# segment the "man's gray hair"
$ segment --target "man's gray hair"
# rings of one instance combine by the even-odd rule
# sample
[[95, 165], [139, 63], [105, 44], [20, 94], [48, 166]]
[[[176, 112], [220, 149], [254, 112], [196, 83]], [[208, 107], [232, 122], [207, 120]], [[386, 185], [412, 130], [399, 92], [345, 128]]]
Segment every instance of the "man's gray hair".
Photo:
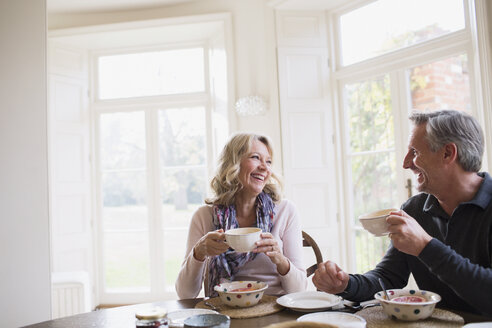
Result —
[[454, 110], [437, 110], [439, 111], [424, 112], [416, 111], [411, 114], [409, 118], [415, 125], [419, 125], [427, 123], [426, 127], [427, 137], [431, 151], [435, 152], [448, 143], [453, 143], [457, 146], [458, 161], [464, 170], [470, 172], [477, 172], [481, 169], [482, 158], [484, 150], [484, 139], [482, 130], [477, 120], [473, 117], [463, 112]]

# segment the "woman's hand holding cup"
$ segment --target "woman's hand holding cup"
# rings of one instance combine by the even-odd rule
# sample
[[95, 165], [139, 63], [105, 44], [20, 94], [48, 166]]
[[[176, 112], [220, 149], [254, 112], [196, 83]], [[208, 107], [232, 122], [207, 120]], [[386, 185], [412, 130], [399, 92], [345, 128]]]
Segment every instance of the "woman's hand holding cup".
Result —
[[290, 264], [287, 258], [283, 254], [276, 240], [271, 233], [262, 233], [261, 235], [262, 239], [256, 242], [256, 248], [252, 251], [258, 254], [262, 252], [269, 257], [272, 262], [277, 265], [277, 270], [279, 274], [284, 275], [288, 273], [290, 269]]
[[193, 254], [195, 258], [199, 261], [204, 261], [207, 256], [215, 256], [223, 253], [230, 247], [224, 242], [225, 238], [223, 228], [218, 230], [212, 231], [201, 237], [199, 241], [195, 245], [193, 250]]

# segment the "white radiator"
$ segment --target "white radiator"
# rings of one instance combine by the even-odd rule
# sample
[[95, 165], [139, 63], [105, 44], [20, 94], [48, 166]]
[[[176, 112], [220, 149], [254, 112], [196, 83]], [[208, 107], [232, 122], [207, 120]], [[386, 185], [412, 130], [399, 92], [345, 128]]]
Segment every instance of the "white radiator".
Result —
[[52, 319], [68, 316], [91, 311], [90, 300], [90, 289], [88, 273], [86, 272], [54, 272], [52, 275]]

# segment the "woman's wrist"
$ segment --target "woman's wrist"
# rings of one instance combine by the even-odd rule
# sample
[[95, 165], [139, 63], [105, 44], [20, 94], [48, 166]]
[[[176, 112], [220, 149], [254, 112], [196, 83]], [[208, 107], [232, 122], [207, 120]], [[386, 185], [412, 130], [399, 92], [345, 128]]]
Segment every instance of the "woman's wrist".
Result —
[[283, 276], [287, 274], [290, 270], [290, 261], [284, 256], [282, 261], [277, 265], [277, 272], [281, 275]]
[[197, 260], [201, 262], [203, 262], [205, 260], [206, 256], [204, 255], [202, 255], [198, 252], [197, 247], [196, 245], [193, 249], [193, 257]]

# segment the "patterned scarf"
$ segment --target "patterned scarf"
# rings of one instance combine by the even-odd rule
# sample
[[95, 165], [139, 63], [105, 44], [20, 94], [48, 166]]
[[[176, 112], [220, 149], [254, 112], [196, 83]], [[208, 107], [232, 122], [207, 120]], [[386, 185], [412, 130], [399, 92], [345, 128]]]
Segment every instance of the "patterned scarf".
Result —
[[[214, 287], [225, 280], [233, 281], [235, 275], [243, 265], [252, 260], [256, 257], [257, 253], [250, 252], [244, 253], [237, 253], [230, 247], [226, 252], [210, 258], [208, 266], [209, 270], [209, 281], [208, 285], [209, 289], [208, 293], [210, 297], [217, 296], [217, 292], [214, 291]], [[274, 209], [274, 204], [270, 196], [264, 192], [258, 195], [256, 202], [256, 226], [264, 232], [270, 232], [273, 224], [273, 218], [275, 214]], [[217, 205], [213, 205], [213, 222], [216, 230], [221, 228], [225, 231], [240, 227], [236, 218], [236, 210], [234, 205], [229, 206]]]

